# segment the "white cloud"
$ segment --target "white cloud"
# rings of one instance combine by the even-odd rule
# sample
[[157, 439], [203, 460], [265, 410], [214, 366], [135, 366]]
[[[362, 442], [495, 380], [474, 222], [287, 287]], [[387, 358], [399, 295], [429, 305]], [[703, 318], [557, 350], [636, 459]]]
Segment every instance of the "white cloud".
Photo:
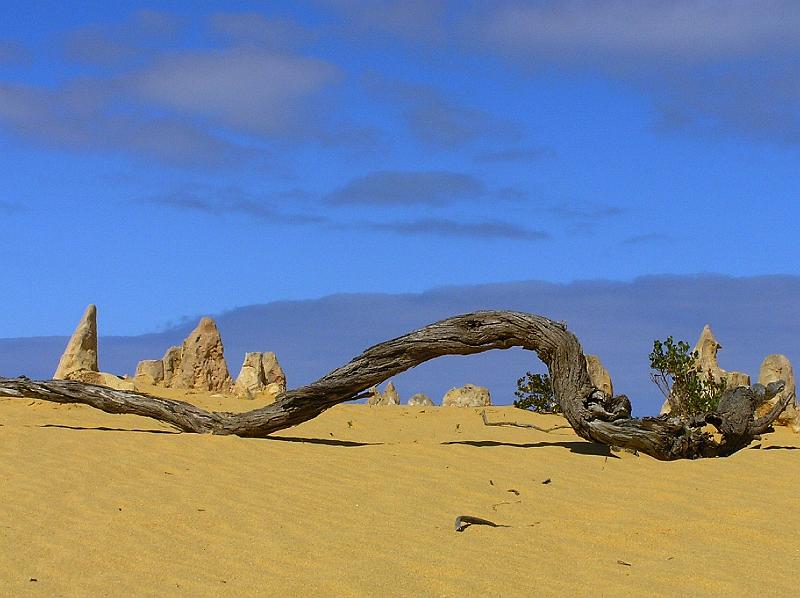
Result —
[[242, 159], [249, 152], [185, 121], [141, 115], [125, 116], [114, 113], [113, 89], [87, 80], [56, 89], [6, 84], [0, 84], [0, 125], [22, 138], [59, 149], [86, 151], [120, 151], [178, 166], [216, 166]]
[[337, 78], [338, 70], [333, 66], [320, 60], [292, 55], [274, 53], [254, 48], [234, 48], [222, 50], [189, 52], [165, 56], [154, 65], [127, 78], [128, 88], [143, 100], [193, 116], [205, 118], [252, 134], [273, 134], [304, 127], [301, 106], [306, 98], [321, 91]]
[[695, 63], [800, 48], [800, 4], [792, 0], [598, 0], [564, 0], [559, 2], [513, 3], [492, 12], [485, 26], [485, 35], [490, 42], [508, 51], [532, 52], [557, 61], [574, 61], [598, 64], [618, 60], [623, 62], [661, 60]]
[[489, 8], [465, 30], [474, 42], [482, 42], [485, 48], [507, 57], [529, 73], [558, 69], [559, 74], [598, 73], [625, 83], [651, 96], [658, 114], [657, 123], [659, 130], [682, 130], [705, 135], [732, 135], [755, 141], [786, 144], [800, 144], [800, 22], [800, 2], [789, 0], [565, 0], [558, 2], [515, 2]]

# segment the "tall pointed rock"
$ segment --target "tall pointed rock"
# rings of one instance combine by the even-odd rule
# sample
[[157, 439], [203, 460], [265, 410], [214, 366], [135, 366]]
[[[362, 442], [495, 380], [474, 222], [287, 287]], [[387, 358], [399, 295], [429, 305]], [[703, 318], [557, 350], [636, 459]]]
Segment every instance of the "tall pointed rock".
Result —
[[722, 348], [711, 330], [710, 325], [706, 324], [703, 329], [697, 342], [693, 350], [698, 353], [698, 357], [697, 364], [702, 371], [707, 373], [711, 373], [718, 382], [722, 376], [722, 371], [718, 363], [717, 353]]
[[[223, 345], [219, 331], [214, 321], [205, 316], [184, 341], [180, 350], [180, 362], [174, 365], [176, 369], [170, 385], [175, 388], [226, 392], [230, 390], [232, 382], [223, 353]], [[165, 381], [167, 376], [167, 365], [165, 356]]]
[[55, 379], [69, 379], [79, 372], [98, 372], [97, 311], [95, 304], [89, 304], [81, 320], [69, 341], [53, 377]]

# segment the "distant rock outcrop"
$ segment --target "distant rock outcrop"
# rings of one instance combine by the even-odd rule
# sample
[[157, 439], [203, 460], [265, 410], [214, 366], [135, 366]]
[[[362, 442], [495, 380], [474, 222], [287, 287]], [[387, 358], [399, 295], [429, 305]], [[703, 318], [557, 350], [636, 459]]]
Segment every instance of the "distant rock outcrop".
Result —
[[286, 379], [285, 374], [273, 352], [247, 352], [242, 367], [233, 387], [234, 394], [242, 398], [255, 398], [259, 396], [269, 395], [271, 399], [286, 391]]
[[137, 366], [135, 376], [135, 380], [152, 385], [157, 385], [163, 383], [164, 379], [164, 364], [163, 360], [142, 360]]
[[[745, 373], [733, 371], [728, 372], [719, 366], [717, 358], [717, 353], [722, 347], [715, 337], [709, 325], [705, 325], [697, 342], [693, 350], [698, 353], [697, 363], [702, 375], [706, 375], [710, 374], [716, 382], [725, 381], [727, 388], [735, 388], [741, 386], [750, 386], [750, 376]], [[671, 409], [667, 399], [662, 406], [661, 413], [669, 413]]]
[[383, 393], [376, 387], [372, 387], [370, 390], [370, 395], [367, 400], [367, 405], [379, 406], [400, 405], [400, 399], [399, 394], [396, 389], [394, 384], [391, 380], [387, 385]]
[[98, 372], [97, 313], [96, 306], [92, 304], [87, 307], [83, 316], [70, 339], [56, 369], [53, 378], [59, 380], [74, 379], [74, 376], [80, 372]]
[[613, 397], [613, 384], [609, 373], [603, 365], [598, 356], [594, 355], [586, 355], [587, 368], [590, 379], [593, 385], [605, 393], [609, 397]]
[[482, 407], [491, 405], [491, 398], [488, 388], [466, 383], [464, 386], [453, 388], [446, 393], [443, 398], [442, 406], [459, 407]]
[[146, 360], [139, 363], [136, 374], [137, 381], [161, 385], [174, 388], [222, 392], [231, 391], [232, 381], [224, 357], [224, 351], [221, 338], [216, 325], [212, 319], [207, 317], [202, 319], [198, 325], [184, 341], [181, 347], [171, 347], [166, 351], [159, 368], [157, 360]]
[[426, 395], [422, 393], [417, 393], [412, 396], [408, 401], [407, 405], [412, 406], [434, 406], [433, 401]]
[[800, 411], [796, 395], [796, 383], [791, 363], [785, 355], [773, 354], [766, 357], [760, 366], [759, 383], [765, 385], [780, 380], [785, 381], [785, 388], [770, 401], [759, 409], [759, 415], [765, 414], [771, 407], [776, 402], [791, 394], [795, 394], [795, 398], [791, 400], [786, 409], [778, 419], [778, 423], [789, 426], [796, 432], [800, 432]]

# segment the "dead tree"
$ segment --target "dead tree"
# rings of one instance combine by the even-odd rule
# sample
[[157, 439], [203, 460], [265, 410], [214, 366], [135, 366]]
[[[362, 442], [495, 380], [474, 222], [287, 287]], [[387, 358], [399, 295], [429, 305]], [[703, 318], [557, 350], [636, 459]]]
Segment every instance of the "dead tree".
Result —
[[[452, 317], [369, 348], [350, 362], [306, 386], [285, 392], [271, 405], [244, 413], [209, 412], [188, 403], [71, 381], [33, 381], [26, 378], [0, 378], [0, 396], [39, 399], [61, 403], [83, 403], [109, 413], [141, 415], [170, 424], [183, 432], [262, 437], [311, 419], [336, 404], [361, 398], [366, 390], [401, 372], [439, 356], [476, 354], [493, 349], [506, 349], [517, 346], [536, 352], [549, 369], [555, 395], [564, 415], [576, 433], [586, 440], [639, 451], [661, 460], [726, 456], [748, 445], [753, 439], [767, 432], [793, 396], [783, 397], [763, 418], [755, 418], [756, 407], [781, 391], [784, 383], [737, 389], [727, 394], [716, 412], [689, 418], [669, 416], [632, 418], [630, 401], [623, 395], [609, 397], [591, 384], [584, 355], [578, 340], [563, 324], [534, 314], [503, 311], [481, 311]], [[710, 424], [718, 431], [717, 438], [704, 429]]]

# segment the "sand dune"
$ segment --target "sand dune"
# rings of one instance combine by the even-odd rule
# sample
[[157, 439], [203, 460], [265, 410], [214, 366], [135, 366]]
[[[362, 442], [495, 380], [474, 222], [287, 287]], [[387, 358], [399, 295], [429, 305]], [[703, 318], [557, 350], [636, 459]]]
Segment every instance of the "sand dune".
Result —
[[[156, 422], [139, 417], [107, 415], [87, 407], [4, 399], [0, 401], [0, 590], [1, 596], [206, 595], [467, 596], [796, 595], [800, 562], [800, 510], [797, 506], [800, 437], [782, 429], [728, 459], [664, 463], [586, 443], [567, 429], [547, 434], [529, 429], [485, 427], [476, 410], [339, 405], [311, 421], [266, 440], [179, 434]], [[560, 419], [506, 408], [491, 408], [489, 418], [550, 425]], [[186, 399], [208, 408], [251, 409], [255, 403], [190, 394]], [[456, 515], [479, 516], [510, 527], [473, 526], [458, 534], [453, 530]]]

